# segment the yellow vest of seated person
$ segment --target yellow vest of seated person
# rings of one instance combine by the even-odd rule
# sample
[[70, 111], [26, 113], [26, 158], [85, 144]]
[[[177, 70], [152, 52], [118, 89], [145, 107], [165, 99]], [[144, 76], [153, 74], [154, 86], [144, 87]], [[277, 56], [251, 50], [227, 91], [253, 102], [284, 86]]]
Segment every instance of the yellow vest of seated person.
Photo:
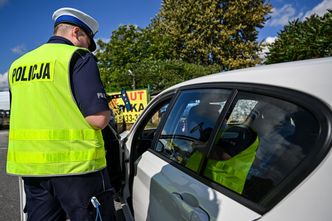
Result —
[[[247, 148], [241, 152], [230, 159], [226, 160], [218, 160], [208, 159], [207, 164], [204, 171], [204, 175], [210, 179], [236, 192], [242, 194], [243, 190], [246, 180], [248, 173], [252, 165], [256, 155], [256, 151], [259, 145], [259, 140], [258, 135], [255, 141]], [[186, 167], [197, 172], [198, 172], [200, 164], [203, 159], [203, 155], [201, 152], [195, 151], [186, 163]]]
[[88, 124], [76, 104], [71, 91], [69, 71], [70, 67], [70, 61], [75, 51], [82, 50], [86, 50], [78, 47], [62, 44], [45, 44], [26, 54], [14, 62], [11, 66], [9, 73], [9, 82], [12, 96], [8, 152], [7, 159], [7, 173], [10, 174], [24, 176], [52, 176], [82, 174], [100, 170], [106, 166], [105, 151], [101, 131], [93, 128]]

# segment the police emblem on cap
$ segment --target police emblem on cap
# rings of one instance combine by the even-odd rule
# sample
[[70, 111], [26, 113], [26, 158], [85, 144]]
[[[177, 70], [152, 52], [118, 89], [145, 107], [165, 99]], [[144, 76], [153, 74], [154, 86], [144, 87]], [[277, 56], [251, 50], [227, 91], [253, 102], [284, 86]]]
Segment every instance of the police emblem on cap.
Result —
[[78, 26], [83, 29], [90, 38], [91, 42], [91, 45], [89, 46], [89, 50], [93, 52], [96, 48], [96, 45], [93, 39], [95, 35], [98, 31], [99, 25], [97, 21], [93, 18], [87, 14], [83, 12], [73, 8], [69, 8], [65, 7], [67, 8], [61, 8], [57, 10], [53, 13], [52, 19], [54, 22], [54, 26], [55, 26], [61, 23], [67, 23], [72, 24]]

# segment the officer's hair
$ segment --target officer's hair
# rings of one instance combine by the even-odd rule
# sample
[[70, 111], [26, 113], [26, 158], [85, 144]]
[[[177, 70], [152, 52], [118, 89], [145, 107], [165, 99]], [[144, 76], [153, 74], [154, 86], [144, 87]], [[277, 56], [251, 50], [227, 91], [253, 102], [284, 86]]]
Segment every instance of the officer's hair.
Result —
[[64, 23], [59, 23], [61, 24], [56, 25], [54, 28], [53, 34], [55, 35], [58, 34], [65, 34], [69, 31], [74, 27], [73, 25]]

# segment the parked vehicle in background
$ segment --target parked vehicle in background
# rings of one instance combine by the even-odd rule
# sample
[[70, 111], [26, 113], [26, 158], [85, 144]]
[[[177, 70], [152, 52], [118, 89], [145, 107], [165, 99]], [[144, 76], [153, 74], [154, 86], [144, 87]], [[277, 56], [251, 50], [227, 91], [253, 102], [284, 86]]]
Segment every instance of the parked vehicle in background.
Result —
[[0, 129], [8, 129], [9, 127], [10, 111], [8, 110], [4, 110], [0, 109]]
[[332, 58], [319, 59], [263, 66], [221, 73], [194, 79], [169, 88], [153, 99], [123, 141], [123, 166], [126, 172], [123, 193], [124, 211], [128, 218], [133, 218], [137, 221], [150, 220], [272, 220], [328, 220], [330, 216], [330, 208], [332, 197], [329, 188], [332, 184], [330, 173], [332, 169], [331, 146], [332, 99], [331, 88], [332, 76], [330, 72], [332, 68]]
[[3, 118], [4, 118], [1, 112], [1, 109], [0, 111], [0, 130], [2, 128], [3, 122]]

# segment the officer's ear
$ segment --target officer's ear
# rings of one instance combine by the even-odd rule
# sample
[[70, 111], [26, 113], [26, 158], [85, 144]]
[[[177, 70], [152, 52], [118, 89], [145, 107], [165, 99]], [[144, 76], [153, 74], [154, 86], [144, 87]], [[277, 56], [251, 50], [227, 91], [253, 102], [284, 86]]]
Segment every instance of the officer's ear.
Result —
[[76, 39], [77, 40], [79, 39], [77, 38], [81, 35], [80, 31], [81, 32], [80, 28], [76, 26], [74, 26], [71, 31], [72, 37]]

